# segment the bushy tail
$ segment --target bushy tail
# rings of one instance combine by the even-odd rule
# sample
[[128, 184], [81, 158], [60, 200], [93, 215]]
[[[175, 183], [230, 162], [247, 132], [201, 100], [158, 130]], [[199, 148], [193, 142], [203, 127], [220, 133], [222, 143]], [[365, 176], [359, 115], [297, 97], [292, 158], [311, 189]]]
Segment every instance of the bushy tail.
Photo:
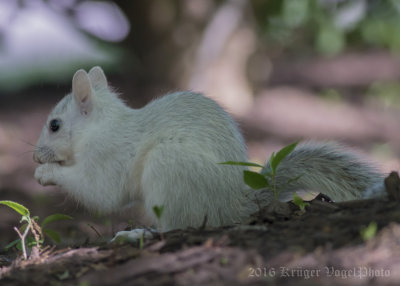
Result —
[[[291, 199], [293, 192], [297, 191], [318, 192], [325, 194], [335, 201], [340, 201], [379, 196], [384, 194], [384, 190], [383, 175], [363, 160], [356, 154], [334, 143], [309, 143], [297, 146], [295, 150], [282, 160], [277, 169], [276, 184], [280, 199]], [[286, 183], [297, 176], [299, 178], [290, 184]], [[267, 192], [270, 190], [263, 190], [263, 192]]]

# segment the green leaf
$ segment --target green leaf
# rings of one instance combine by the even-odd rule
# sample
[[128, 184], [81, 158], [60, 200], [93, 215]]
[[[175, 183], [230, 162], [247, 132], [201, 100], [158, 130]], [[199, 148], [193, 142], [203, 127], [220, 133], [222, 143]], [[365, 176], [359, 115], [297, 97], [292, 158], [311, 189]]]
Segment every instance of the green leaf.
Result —
[[268, 178], [266, 179], [271, 179], [274, 175], [268, 170], [266, 171], [260, 172], [260, 174], [266, 177]]
[[68, 270], [67, 270], [61, 274], [58, 274], [57, 276], [59, 280], [64, 280], [70, 278], [70, 275]]
[[[26, 242], [26, 246], [29, 248], [33, 248], [32, 247], [37, 245], [36, 240], [35, 241], [34, 237], [31, 236], [27, 236], [26, 240], [25, 244]], [[42, 243], [42, 240], [39, 240], [39, 243]]]
[[290, 144], [284, 147], [275, 154], [273, 152], [270, 159], [270, 165], [273, 173], [276, 173], [276, 170], [279, 165], [283, 159], [291, 153], [296, 147], [299, 142], [300, 141], [296, 141], [296, 142]]
[[164, 206], [159, 206], [155, 205], [153, 208], [154, 213], [155, 213], [157, 218], [160, 219], [162, 215], [164, 208]]
[[290, 184], [295, 182], [299, 180], [303, 175], [302, 173], [301, 175], [299, 175], [295, 177], [288, 180], [285, 184], [285, 186], [291, 185]]
[[228, 258], [226, 257], [221, 257], [220, 260], [220, 264], [223, 265], [224, 265], [228, 264]]
[[23, 247], [22, 249], [22, 244], [21, 240], [16, 244], [16, 248], [20, 251], [22, 251]]
[[306, 208], [305, 207], [309, 205], [309, 203], [305, 202], [304, 201], [301, 197], [296, 194], [298, 193], [293, 193], [293, 203], [299, 207], [302, 211]]
[[275, 157], [275, 152], [272, 152], [271, 154], [268, 162], [270, 162], [270, 163], [274, 161]]
[[24, 206], [18, 203], [12, 201], [6, 200], [2, 200], [0, 203], [1, 204], [5, 205], [13, 209], [21, 215], [24, 216], [29, 216], [30, 214], [29, 210]]
[[256, 163], [248, 162], [244, 162], [230, 161], [226, 161], [228, 162], [223, 162], [218, 164], [225, 165], [232, 165], [243, 166], [256, 167], [263, 168], [265, 167], [261, 165]]
[[31, 218], [29, 216], [25, 215], [23, 216], [22, 216], [20, 221], [21, 223], [25, 221], [26, 222], [28, 223], [26, 224], [31, 224]]
[[46, 229], [43, 230], [43, 231], [47, 237], [48, 237], [54, 241], [58, 243], [62, 242], [61, 241], [61, 238], [59, 234], [59, 233], [54, 230], [46, 228]]
[[47, 224], [55, 221], [70, 220], [72, 219], [72, 217], [64, 214], [53, 214], [48, 216], [44, 219], [43, 220], [41, 224], [41, 228], [43, 229]]
[[21, 240], [19, 239], [17, 239], [11, 242], [5, 246], [5, 250], [7, 251], [14, 246], [21, 242]]
[[140, 237], [139, 238], [139, 249], [143, 249], [144, 245], [144, 233], [141, 233]]
[[372, 221], [368, 226], [363, 228], [360, 232], [361, 236], [365, 242], [366, 241], [369, 240], [374, 237], [377, 231], [377, 223], [374, 221]]
[[244, 178], [244, 182], [249, 186], [254, 189], [259, 189], [264, 188], [269, 186], [269, 183], [266, 177], [259, 173], [251, 171], [246, 170], [243, 172]]

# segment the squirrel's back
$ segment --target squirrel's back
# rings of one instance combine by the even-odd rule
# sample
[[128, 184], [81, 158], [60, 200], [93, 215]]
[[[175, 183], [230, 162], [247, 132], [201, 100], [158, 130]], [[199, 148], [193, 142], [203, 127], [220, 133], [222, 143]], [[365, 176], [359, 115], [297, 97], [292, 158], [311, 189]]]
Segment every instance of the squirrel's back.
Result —
[[186, 91], [184, 92], [177, 92], [168, 94], [151, 102], [140, 110], [142, 120], [145, 126], [151, 126], [148, 131], [154, 133], [163, 134], [177, 135], [191, 139], [201, 138], [199, 145], [208, 142], [200, 142], [206, 140], [210, 140], [210, 142], [214, 142], [218, 140], [226, 140], [230, 142], [234, 141], [235, 143], [233, 147], [241, 145], [239, 153], [243, 154], [246, 150], [244, 141], [241, 134], [238, 129], [237, 125], [224, 109], [214, 101], [201, 94]]

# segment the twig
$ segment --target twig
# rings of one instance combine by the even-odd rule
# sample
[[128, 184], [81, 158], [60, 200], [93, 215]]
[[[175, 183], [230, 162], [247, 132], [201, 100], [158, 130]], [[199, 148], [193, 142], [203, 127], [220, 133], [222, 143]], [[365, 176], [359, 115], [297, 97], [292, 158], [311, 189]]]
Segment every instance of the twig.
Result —
[[94, 226], [88, 223], [87, 225], [96, 233], [99, 238], [101, 238], [101, 235]]
[[28, 224], [24, 232], [24, 234], [21, 234], [17, 227], [14, 227], [14, 229], [17, 233], [19, 236], [21, 240], [22, 249], [25, 261], [26, 259], [27, 261], [27, 254], [25, 244], [25, 238], [29, 231], [30, 227]]
[[44, 237], [42, 231], [40, 227], [33, 218], [31, 221], [32, 224], [30, 225], [32, 233], [36, 242], [36, 246], [39, 247], [40, 247], [40, 241], [41, 237], [43, 239]]
[[208, 218], [207, 213], [204, 217], [202, 224], [199, 229], [202, 230], [204, 230], [206, 228], [208, 220]]

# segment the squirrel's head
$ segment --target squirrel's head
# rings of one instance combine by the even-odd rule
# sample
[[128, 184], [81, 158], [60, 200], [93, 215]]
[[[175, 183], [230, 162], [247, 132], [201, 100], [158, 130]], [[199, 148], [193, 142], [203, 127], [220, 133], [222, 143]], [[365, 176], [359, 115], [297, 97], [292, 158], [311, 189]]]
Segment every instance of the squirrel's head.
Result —
[[88, 73], [80, 68], [74, 75], [72, 81], [72, 93], [64, 97], [55, 107], [49, 115], [43, 128], [35, 149], [33, 157], [34, 161], [41, 164], [46, 163], [58, 163], [62, 165], [68, 165], [74, 162], [74, 137], [78, 137], [80, 132], [84, 132], [84, 127], [89, 121], [93, 121], [94, 101], [95, 93], [108, 90], [107, 80], [101, 67], [93, 67]]

